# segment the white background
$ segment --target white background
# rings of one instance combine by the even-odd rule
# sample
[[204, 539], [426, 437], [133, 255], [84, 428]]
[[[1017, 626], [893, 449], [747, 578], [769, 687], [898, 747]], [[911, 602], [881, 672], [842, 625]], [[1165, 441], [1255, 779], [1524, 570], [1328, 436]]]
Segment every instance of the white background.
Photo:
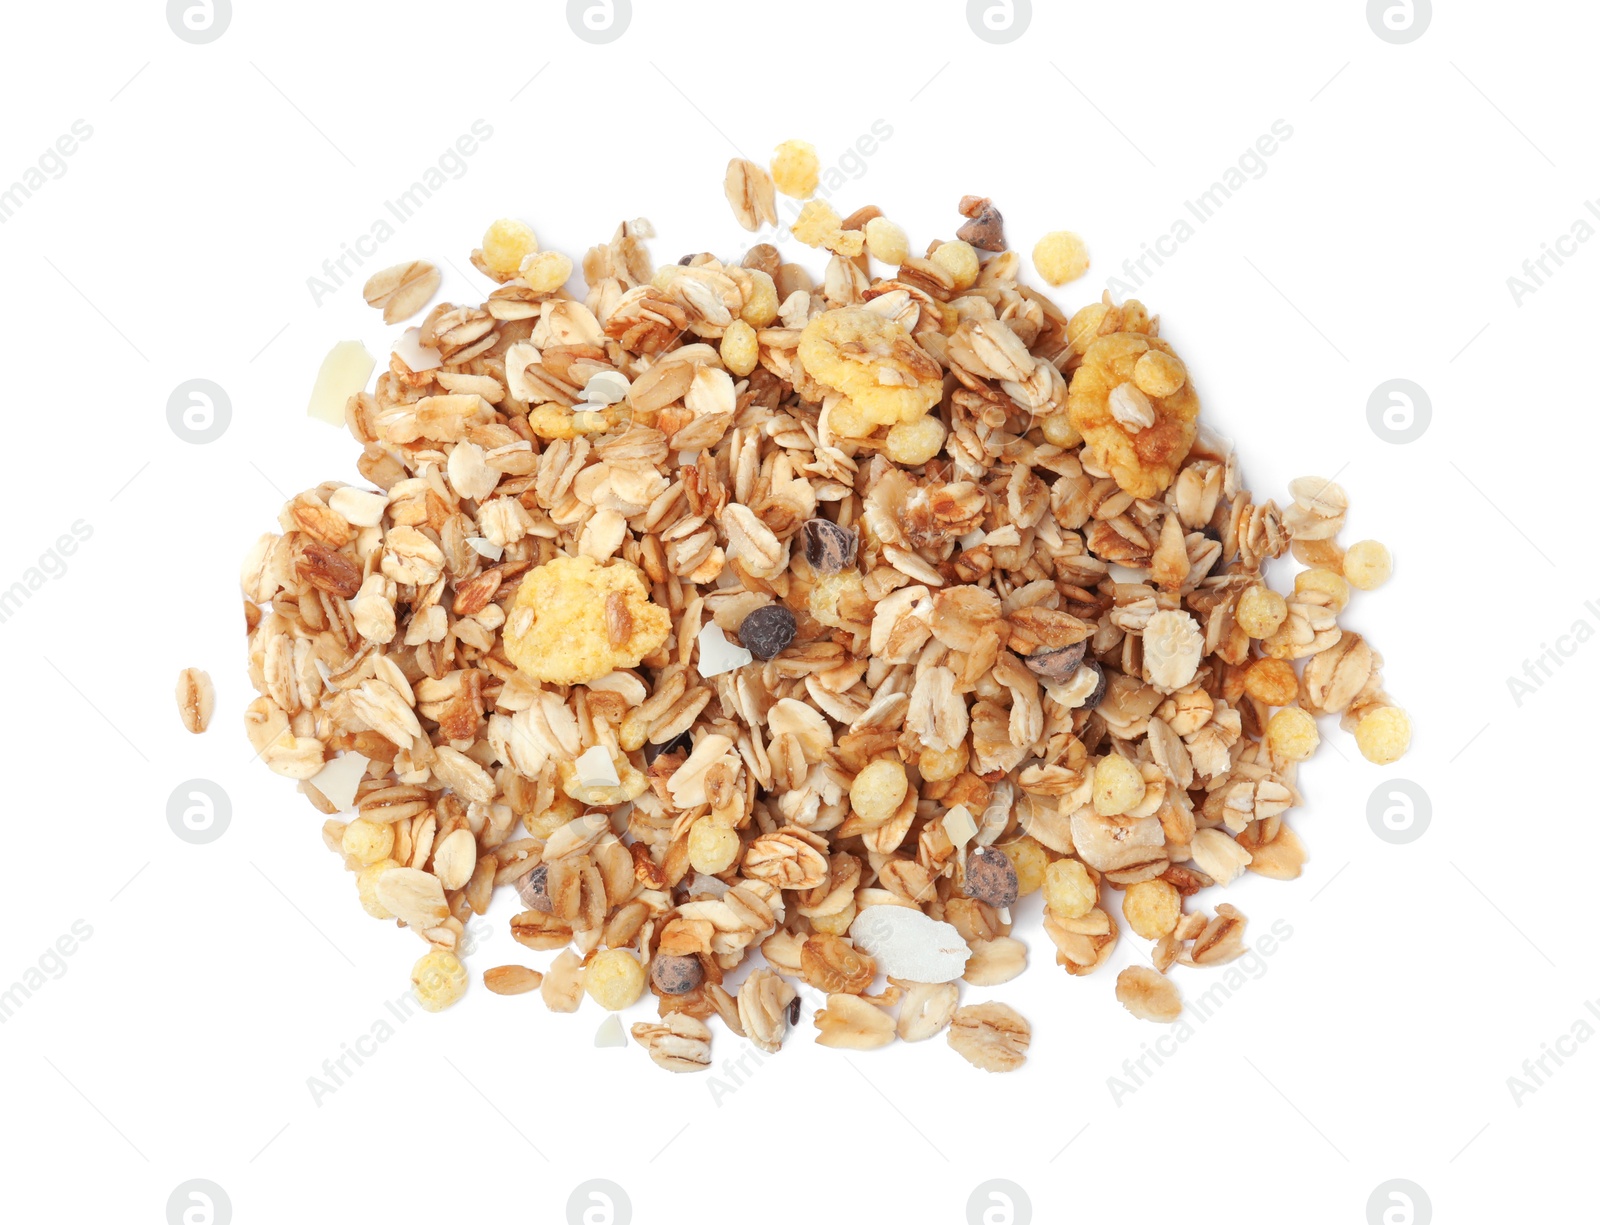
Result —
[[[1393, 1177], [1423, 1186], [1437, 1221], [1553, 1218], [1587, 1182], [1600, 1043], [1588, 1043], [1519, 1106], [1506, 1079], [1570, 1028], [1600, 991], [1593, 951], [1592, 681], [1600, 647], [1586, 645], [1519, 708], [1506, 680], [1600, 600], [1594, 561], [1592, 330], [1600, 244], [1588, 244], [1518, 306], [1505, 280], [1568, 229], [1600, 187], [1589, 83], [1599, 18], [1591, 5], [1450, 3], [1409, 46], [1379, 40], [1359, 3], [1036, 3], [1030, 28], [1008, 46], [978, 40], [958, 3], [636, 1], [631, 28], [610, 46], [579, 41], [557, 0], [379, 4], [237, 0], [229, 29], [209, 46], [181, 42], [154, 1], [9, 6], [0, 183], [20, 177], [78, 119], [94, 134], [0, 229], [0, 279], [14, 371], [1, 588], [21, 579], [78, 519], [94, 534], [1, 628], [10, 772], [2, 986], [18, 979], [78, 920], [94, 933], [0, 1028], [0, 1069], [9, 1099], [4, 1197], [15, 1219], [163, 1221], [171, 1190], [196, 1177], [224, 1187], [236, 1220], [564, 1220], [569, 1193], [590, 1177], [622, 1185], [638, 1222], [898, 1218], [961, 1223], [973, 1188], [999, 1177], [1023, 1187], [1037, 1219], [1364, 1222], [1372, 1190]], [[1239, 445], [1252, 487], [1281, 501], [1292, 476], [1336, 473], [1354, 502], [1346, 539], [1383, 538], [1398, 557], [1394, 581], [1352, 605], [1418, 729], [1412, 755], [1385, 771], [1330, 725], [1294, 822], [1312, 857], [1299, 882], [1242, 881], [1231, 894], [1258, 936], [1283, 919], [1294, 935], [1133, 1094], [1115, 1103], [1107, 1081], [1161, 1032], [1118, 1007], [1111, 979], [1146, 948], [1130, 936], [1102, 974], [1076, 980], [1054, 967], [1035, 897], [1016, 908], [1030, 971], [988, 994], [1015, 1004], [1034, 1025], [1027, 1068], [986, 1077], [938, 1042], [850, 1056], [812, 1046], [810, 1020], [733, 1094], [714, 1100], [709, 1076], [670, 1078], [637, 1049], [595, 1050], [599, 1011], [552, 1016], [535, 997], [498, 999], [476, 980], [495, 963], [546, 964], [508, 937], [509, 896], [485, 920], [468, 999], [445, 1015], [415, 1017], [320, 1106], [306, 1084], [404, 993], [417, 942], [364, 916], [310, 805], [250, 757], [237, 563], [287, 495], [328, 478], [356, 480], [352, 440], [304, 416], [316, 364], [335, 341], [355, 337], [381, 355], [393, 336], [359, 298], [368, 271], [417, 257], [446, 269], [445, 295], [476, 302], [487, 289], [466, 259], [490, 219], [518, 215], [576, 259], [624, 218], [651, 217], [657, 258], [745, 248], [720, 191], [726, 159], [803, 136], [833, 163], [880, 118], [894, 132], [835, 201], [878, 204], [922, 242], [953, 233], [961, 194], [994, 196], [1017, 248], [1058, 227], [1086, 236], [1095, 268], [1058, 298], [1079, 307], [1280, 119], [1294, 136], [1140, 291], [1191, 368], [1212, 422]], [[494, 136], [353, 281], [316, 306], [306, 283], [480, 118]], [[1388, 845], [1367, 825], [1368, 796], [1393, 776], [1416, 781], [1432, 799], [1433, 825], [1410, 846]], [[186, 845], [166, 824], [168, 794], [196, 776], [226, 788], [233, 822], [212, 845]], [[1390, 445], [1367, 426], [1368, 394], [1397, 376], [1427, 388], [1434, 419], [1420, 441]], [[233, 420], [217, 442], [193, 446], [167, 426], [168, 394], [193, 377], [227, 389]], [[192, 664], [216, 678], [219, 711], [206, 737], [184, 734], [172, 705], [176, 671]], [[718, 1060], [747, 1049], [718, 1026]], [[1213, 980], [1177, 972], [1191, 1001]]]

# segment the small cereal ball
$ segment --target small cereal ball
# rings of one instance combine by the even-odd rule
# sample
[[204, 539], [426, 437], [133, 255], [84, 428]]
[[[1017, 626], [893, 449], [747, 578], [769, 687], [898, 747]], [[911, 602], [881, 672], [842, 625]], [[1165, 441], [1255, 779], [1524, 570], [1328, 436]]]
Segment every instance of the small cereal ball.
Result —
[[1264, 658], [1253, 662], [1245, 673], [1243, 684], [1245, 692], [1250, 696], [1270, 706], [1285, 706], [1296, 699], [1298, 691], [1298, 678], [1291, 664], [1284, 660]]
[[917, 761], [922, 778], [926, 782], [937, 782], [946, 781], [961, 773], [966, 768], [970, 752], [965, 739], [950, 750], [923, 749]]
[[864, 227], [867, 249], [872, 257], [883, 263], [897, 266], [903, 264], [909, 257], [909, 238], [902, 227], [884, 217], [877, 217], [868, 221]]
[[1401, 708], [1389, 706], [1375, 709], [1364, 715], [1357, 725], [1355, 736], [1358, 747], [1366, 759], [1375, 764], [1386, 765], [1398, 760], [1408, 749], [1411, 737], [1411, 726], [1409, 718]]
[[843, 910], [827, 915], [814, 917], [810, 920], [812, 928], [819, 933], [842, 936], [847, 933], [857, 914], [857, 907], [852, 899]]
[[1059, 286], [1078, 279], [1089, 269], [1090, 262], [1086, 246], [1077, 234], [1066, 231], [1058, 231], [1043, 236], [1033, 250], [1033, 261], [1037, 271], [1051, 286]]
[[535, 292], [552, 293], [561, 288], [573, 274], [573, 261], [564, 254], [552, 250], [528, 255], [521, 263], [520, 278]]
[[1173, 395], [1184, 386], [1187, 380], [1187, 372], [1183, 362], [1173, 354], [1151, 349], [1138, 359], [1134, 367], [1132, 380], [1137, 388], [1150, 396], [1165, 397]]
[[486, 265], [495, 272], [508, 276], [515, 276], [520, 272], [524, 259], [538, 251], [538, 244], [534, 231], [524, 223], [511, 219], [502, 219], [493, 223], [485, 233], [482, 243], [483, 258]]
[[1236, 622], [1253, 639], [1266, 639], [1278, 630], [1287, 616], [1287, 603], [1283, 596], [1267, 587], [1258, 585], [1247, 589], [1240, 597], [1236, 611]]
[[1069, 412], [1061, 411], [1045, 416], [1041, 421], [1042, 430], [1047, 441], [1053, 445], [1066, 449], [1078, 446], [1084, 440], [1081, 434], [1071, 422]]
[[1146, 787], [1142, 774], [1136, 765], [1123, 756], [1113, 753], [1099, 760], [1094, 767], [1092, 804], [1095, 812], [1101, 816], [1116, 816], [1131, 810], [1144, 798]]
[[853, 811], [865, 821], [886, 822], [899, 808], [907, 793], [909, 785], [903, 763], [896, 758], [886, 757], [872, 761], [858, 773], [850, 787], [850, 800]]
[[651, 964], [650, 977], [655, 986], [662, 994], [671, 996], [685, 994], [700, 986], [704, 979], [703, 966], [697, 957], [690, 955], [676, 955], [658, 954]]
[[878, 424], [873, 421], [853, 402], [847, 399], [842, 399], [832, 404], [827, 410], [830, 427], [835, 434], [845, 438], [866, 438], [876, 430]]
[[1060, 919], [1076, 919], [1087, 915], [1098, 903], [1098, 887], [1084, 865], [1076, 859], [1067, 858], [1055, 861], [1047, 868], [1043, 887], [1046, 907], [1051, 914]]
[[1043, 846], [1031, 837], [1026, 836], [1016, 841], [997, 848], [1011, 860], [1017, 876], [1019, 897], [1031, 895], [1042, 887], [1049, 862], [1049, 857]]
[[1275, 758], [1284, 761], [1301, 761], [1309, 759], [1314, 753], [1320, 741], [1320, 735], [1314, 718], [1300, 707], [1286, 707], [1277, 711], [1268, 722], [1266, 730], [1267, 745]]
[[732, 322], [725, 330], [721, 341], [720, 352], [724, 364], [730, 372], [742, 378], [747, 376], [755, 370], [759, 359], [759, 348], [755, 330], [743, 320], [739, 319]]
[[810, 196], [817, 188], [820, 176], [820, 165], [817, 151], [810, 143], [799, 140], [788, 140], [777, 146], [774, 152], [770, 167], [774, 183], [778, 191], [793, 198], [802, 199]]
[[1295, 578], [1294, 587], [1296, 595], [1301, 595], [1311, 592], [1320, 592], [1330, 597], [1335, 612], [1342, 611], [1350, 600], [1350, 586], [1343, 577], [1331, 570], [1318, 568], [1300, 572]]
[[1342, 571], [1345, 550], [1334, 539], [1320, 540], [1310, 540], [1296, 539], [1291, 544], [1291, 555], [1302, 564], [1308, 567], [1329, 569], [1338, 572]]
[[932, 460], [943, 446], [947, 431], [941, 419], [930, 414], [914, 422], [903, 422], [890, 428], [887, 436], [886, 455], [895, 463], [908, 467], [918, 467]]
[[758, 269], [749, 269], [750, 287], [740, 313], [740, 318], [754, 329], [769, 327], [778, 317], [780, 302], [777, 288], [770, 274]]
[[363, 866], [370, 865], [386, 858], [393, 849], [395, 836], [392, 825], [372, 821], [365, 818], [358, 818], [347, 825], [342, 836], [341, 847], [346, 856]]
[[1010, 906], [1018, 897], [1019, 881], [1015, 867], [1010, 859], [996, 848], [979, 846], [966, 857], [964, 889], [968, 896], [998, 909]]
[[698, 871], [707, 875], [715, 875], [724, 871], [732, 865], [738, 857], [741, 844], [739, 836], [733, 829], [719, 824], [707, 817], [694, 822], [690, 832], [688, 848], [690, 863]]
[[380, 920], [386, 920], [394, 917], [377, 898], [376, 891], [377, 880], [387, 871], [401, 866], [398, 861], [391, 858], [385, 858], [369, 865], [361, 870], [357, 875], [357, 885], [360, 904], [369, 915]]
[[1122, 899], [1122, 913], [1135, 933], [1146, 939], [1158, 939], [1173, 932], [1179, 920], [1181, 911], [1181, 897], [1178, 890], [1166, 880], [1154, 879], [1129, 885]]
[[1352, 545], [1346, 553], [1343, 562], [1343, 575], [1352, 587], [1365, 591], [1374, 590], [1387, 581], [1392, 571], [1392, 559], [1389, 550], [1379, 542], [1372, 540], [1364, 540]]
[[968, 243], [960, 240], [944, 243], [935, 250], [931, 257], [931, 261], [949, 273], [953, 279], [957, 290], [969, 289], [976, 282], [980, 269], [980, 262], [976, 250]]
[[453, 953], [435, 949], [416, 961], [411, 974], [414, 993], [421, 1007], [427, 1012], [440, 1012], [457, 1002], [466, 991], [468, 977], [466, 969]]
[[633, 953], [626, 949], [610, 949], [597, 953], [589, 962], [584, 973], [584, 989], [604, 1009], [614, 1012], [627, 1008], [638, 1000], [645, 988], [647, 974], [644, 967]]

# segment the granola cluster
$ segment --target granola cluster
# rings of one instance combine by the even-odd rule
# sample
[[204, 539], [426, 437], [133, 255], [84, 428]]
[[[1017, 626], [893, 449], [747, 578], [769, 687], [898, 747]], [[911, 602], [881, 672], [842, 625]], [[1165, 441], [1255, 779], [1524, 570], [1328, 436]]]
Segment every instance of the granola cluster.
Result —
[[[612, 1013], [650, 994], [661, 1020], [632, 1031], [660, 1067], [691, 1072], [710, 1065], [711, 1018], [773, 1052], [799, 1017], [799, 985], [817, 991], [816, 1041], [856, 1050], [939, 1035], [976, 1067], [1005, 1072], [1026, 1060], [1028, 1022], [997, 1001], [960, 1006], [959, 981], [991, 988], [1023, 972], [1027, 946], [1012, 936], [1017, 899], [1039, 892], [1057, 965], [1078, 976], [1107, 965], [1124, 925], [1150, 944], [1150, 966], [1123, 971], [1116, 994], [1135, 1016], [1165, 1023], [1181, 1011], [1171, 966], [1219, 966], [1242, 953], [1246, 918], [1226, 903], [1199, 910], [1200, 895], [1247, 872], [1294, 879], [1306, 855], [1287, 818], [1322, 715], [1340, 715], [1375, 762], [1403, 752], [1410, 726], [1382, 691], [1379, 655], [1336, 620], [1355, 587], [1388, 577], [1381, 545], [1338, 546], [1348, 501], [1332, 481], [1297, 480], [1287, 508], [1251, 496], [1234, 455], [1203, 429], [1189, 371], [1139, 302], [1098, 302], [1070, 316], [1021, 281], [993, 202], [969, 196], [961, 237], [912, 255], [903, 230], [870, 208], [844, 219], [817, 200], [804, 233], [834, 252], [819, 280], [763, 243], [736, 264], [703, 253], [657, 268], [635, 221], [583, 257], [584, 297], [563, 288], [572, 261], [542, 251], [527, 225], [497, 221], [472, 262], [498, 285], [480, 306], [437, 304], [345, 411], [364, 487], [331, 482], [293, 497], [244, 563], [253, 746], [325, 815], [324, 842], [345, 860], [367, 913], [413, 930], [429, 947], [412, 975], [427, 1008], [448, 1007], [468, 988], [457, 954], [465, 923], [507, 885], [521, 897], [513, 938], [556, 957], [544, 971], [500, 966], [483, 975], [491, 992], [538, 994], [553, 1011], [575, 1011], [585, 994]], [[726, 192], [748, 228], [775, 221], [774, 194], [815, 188], [815, 151], [791, 143], [769, 172], [745, 160], [730, 166]], [[417, 262], [374, 277], [374, 307], [421, 311], [438, 276]], [[1286, 595], [1265, 585], [1263, 566], [1289, 551], [1309, 566]], [[191, 727], [205, 706], [192, 679], [182, 702]]]

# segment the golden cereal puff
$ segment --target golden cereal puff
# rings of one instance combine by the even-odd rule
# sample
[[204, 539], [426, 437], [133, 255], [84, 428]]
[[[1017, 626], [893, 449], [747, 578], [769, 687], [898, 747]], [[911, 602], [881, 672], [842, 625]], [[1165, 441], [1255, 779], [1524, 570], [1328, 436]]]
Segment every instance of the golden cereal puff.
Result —
[[827, 389], [843, 394], [856, 411], [876, 426], [914, 422], [925, 416], [942, 399], [944, 371], [899, 323], [871, 311], [853, 307], [827, 311], [810, 321], [802, 333], [797, 352], [805, 374]]
[[671, 629], [668, 612], [652, 603], [638, 568], [622, 562], [603, 567], [588, 557], [562, 557], [531, 570], [524, 579], [510, 608], [504, 632], [507, 655], [521, 671], [542, 682], [565, 685], [588, 683], [619, 669], [633, 668], [662, 645]]

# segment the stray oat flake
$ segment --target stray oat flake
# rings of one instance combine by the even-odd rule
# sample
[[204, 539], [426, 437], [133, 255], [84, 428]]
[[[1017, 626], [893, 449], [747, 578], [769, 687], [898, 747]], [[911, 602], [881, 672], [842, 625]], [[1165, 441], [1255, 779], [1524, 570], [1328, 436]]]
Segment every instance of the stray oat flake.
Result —
[[[974, 193], [950, 213], [955, 236], [918, 247], [876, 206], [845, 216], [813, 199], [794, 231], [826, 264], [792, 262], [766, 241], [733, 263], [705, 253], [658, 265], [645, 221], [628, 221], [581, 258], [582, 297], [568, 291], [575, 265], [518, 220], [495, 221], [471, 259], [496, 285], [478, 304], [437, 302], [395, 346], [369, 392], [361, 346], [341, 345], [325, 367], [312, 412], [349, 430], [355, 471], [292, 497], [243, 563], [252, 748], [323, 814], [322, 840], [351, 873], [360, 907], [421, 939], [413, 980], [428, 1009], [448, 1008], [468, 990], [464, 926], [504, 889], [520, 899], [510, 935], [548, 965], [488, 968], [485, 987], [569, 1013], [589, 999], [612, 1015], [648, 998], [657, 1017], [627, 1031], [662, 1069], [690, 1073], [710, 1066], [713, 1023], [772, 1052], [799, 1034], [851, 1051], [937, 1036], [974, 1067], [1001, 1073], [1024, 1066], [1031, 1025], [997, 999], [961, 1004], [961, 984], [988, 989], [1029, 971], [1014, 915], [1042, 892], [1045, 947], [1070, 977], [1102, 973], [1128, 927], [1148, 956], [1119, 975], [1114, 994], [1134, 1017], [1166, 1024], [1182, 1011], [1174, 966], [1200, 974], [1243, 953], [1246, 916], [1214, 896], [1246, 872], [1289, 881], [1307, 858], [1293, 821], [1302, 767], [1336, 719], [1371, 761], [1392, 762], [1410, 745], [1410, 720], [1385, 692], [1379, 652], [1339, 622], [1347, 603], [1391, 572], [1381, 544], [1338, 544], [1351, 499], [1332, 479], [1300, 477], [1282, 506], [1247, 489], [1237, 453], [1206, 426], [1189, 366], [1142, 303], [1101, 298], [1070, 313], [1027, 282], [995, 202]], [[723, 187], [741, 227], [775, 226], [774, 191], [808, 196], [814, 151], [789, 141], [768, 169], [736, 158]], [[423, 310], [439, 284], [434, 265], [416, 260], [375, 275], [366, 297], [393, 324]], [[186, 669], [177, 694], [186, 727], [203, 731], [213, 698], [206, 674]], [[1052, 283], [1071, 273], [1082, 244], [1058, 234], [1044, 245]], [[1286, 592], [1271, 589], [1265, 571], [1288, 553], [1305, 567]], [[798, 1029], [800, 984], [827, 1001]]]

